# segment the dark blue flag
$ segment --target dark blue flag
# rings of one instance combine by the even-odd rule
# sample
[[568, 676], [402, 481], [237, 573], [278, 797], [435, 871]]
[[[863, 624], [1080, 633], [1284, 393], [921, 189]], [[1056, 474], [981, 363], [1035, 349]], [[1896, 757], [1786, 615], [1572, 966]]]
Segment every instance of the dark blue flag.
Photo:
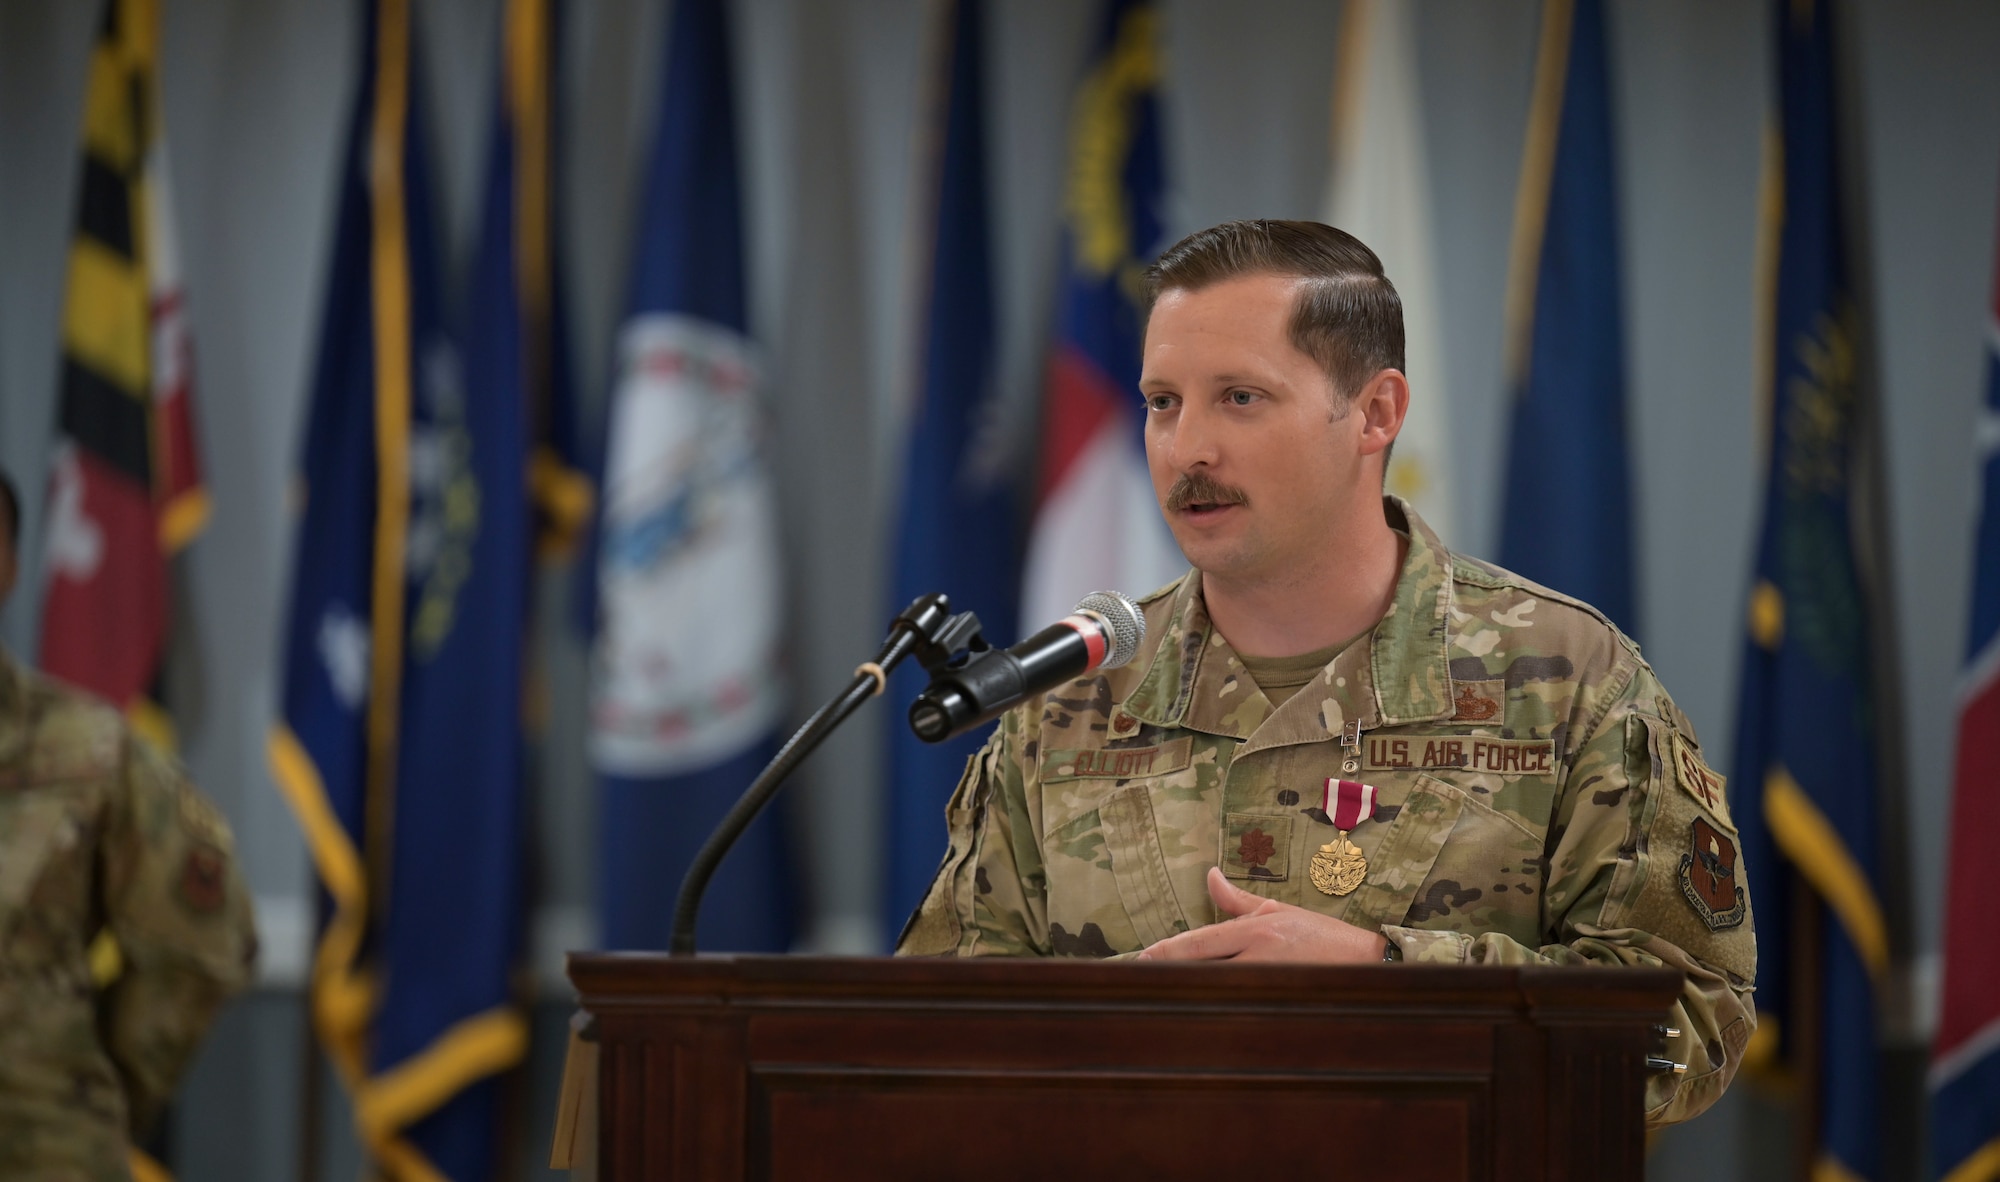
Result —
[[[1876, 994], [1889, 963], [1877, 823], [1878, 729], [1885, 724], [1871, 658], [1872, 611], [1855, 544], [1857, 509], [1866, 502], [1856, 469], [1862, 399], [1856, 358], [1860, 321], [1844, 240], [1830, 3], [1774, 2], [1779, 106], [1778, 176], [1767, 178], [1766, 233], [1777, 241], [1775, 308], [1772, 319], [1768, 454], [1763, 512], [1751, 587], [1738, 719], [1734, 784], [1749, 806], [1736, 810], [1756, 909], [1759, 1027], [1745, 1065], [1791, 1058], [1805, 1044], [1817, 1047], [1819, 1168], [1833, 1177], [1876, 1178], [1881, 1170]], [[1792, 922], [1799, 888], [1813, 892], [1826, 907], [1817, 964], [1797, 963]], [[1819, 991], [1817, 1028], [1807, 1030], [1788, 1023], [1802, 971]]]
[[[890, 615], [928, 591], [948, 593], [954, 609], [975, 611], [988, 641], [1002, 646], [1016, 640], [1018, 578], [1015, 471], [996, 400], [993, 305], [985, 175], [982, 7], [978, 0], [947, 4], [933, 125], [935, 220], [928, 268], [920, 386], [908, 443]], [[893, 936], [920, 901], [939, 863], [942, 813], [963, 765], [982, 743], [986, 730], [938, 745], [917, 740], [899, 707], [888, 714], [890, 754], [886, 932]], [[892, 676], [888, 698], [893, 708], [914, 699], [926, 683], [925, 673], [908, 662]]]
[[1499, 556], [1502, 565], [1598, 608], [1629, 633], [1636, 629], [1616, 197], [1605, 20], [1601, 0], [1547, 0], [1544, 12], [1534, 97], [1519, 193], [1508, 312], [1513, 409]]
[[[646, 179], [630, 306], [617, 343], [616, 382], [609, 413], [597, 555], [599, 636], [591, 747], [602, 785], [599, 889], [604, 941], [614, 948], [664, 948], [669, 944], [675, 900], [683, 875], [712, 829], [772, 755], [783, 708], [780, 650], [782, 603], [774, 494], [765, 458], [766, 426], [757, 401], [758, 366], [748, 338], [729, 32], [722, 0], [677, 0], [673, 7], [657, 136]], [[700, 925], [706, 948], [780, 952], [791, 940], [793, 902], [777, 815], [769, 811], [750, 827], [709, 885]]]
[[[522, 102], [547, 97], [546, 78], [508, 70], [500, 147], [493, 160], [464, 361], [446, 331], [407, 0], [369, 5], [363, 76], [348, 152], [304, 456], [305, 490], [286, 652], [283, 718], [272, 743], [276, 776], [304, 825], [328, 909], [312, 980], [315, 1026], [352, 1094], [365, 1153], [388, 1178], [490, 1178], [502, 1135], [493, 1076], [521, 1060], [526, 1026], [509, 984], [521, 949], [524, 836], [522, 690], [532, 536], [527, 477], [531, 449], [522, 286], [520, 165], [548, 154], [523, 151]], [[509, 42], [524, 34], [510, 15]]]

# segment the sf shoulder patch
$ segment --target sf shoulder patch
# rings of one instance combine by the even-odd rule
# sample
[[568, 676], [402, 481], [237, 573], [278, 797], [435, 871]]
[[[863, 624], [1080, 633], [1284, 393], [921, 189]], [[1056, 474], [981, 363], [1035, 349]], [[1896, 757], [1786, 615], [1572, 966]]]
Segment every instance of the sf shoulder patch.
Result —
[[1693, 744], [1678, 729], [1671, 734], [1670, 744], [1676, 782], [1723, 828], [1732, 833], [1737, 829], [1729, 814], [1725, 791], [1725, 778], [1706, 767]]
[[1689, 851], [1681, 859], [1678, 874], [1681, 891], [1690, 905], [1712, 932], [1742, 926], [1747, 915], [1746, 892], [1739, 881], [1737, 849], [1731, 836], [1710, 823], [1706, 818], [1697, 817], [1691, 823]]

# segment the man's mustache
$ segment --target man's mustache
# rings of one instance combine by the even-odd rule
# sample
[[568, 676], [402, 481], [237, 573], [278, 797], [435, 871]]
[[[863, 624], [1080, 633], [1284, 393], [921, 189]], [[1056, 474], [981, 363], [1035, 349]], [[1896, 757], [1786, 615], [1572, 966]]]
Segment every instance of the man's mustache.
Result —
[[1169, 511], [1180, 511], [1196, 504], [1222, 505], [1247, 504], [1248, 498], [1241, 490], [1225, 484], [1199, 471], [1182, 473], [1167, 493], [1165, 508]]

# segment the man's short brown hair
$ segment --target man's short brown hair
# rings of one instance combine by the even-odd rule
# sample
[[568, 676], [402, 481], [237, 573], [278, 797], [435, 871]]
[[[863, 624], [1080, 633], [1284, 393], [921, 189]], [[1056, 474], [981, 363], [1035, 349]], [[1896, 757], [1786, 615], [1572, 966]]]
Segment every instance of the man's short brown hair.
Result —
[[1288, 326], [1292, 344], [1324, 368], [1340, 397], [1350, 401], [1376, 373], [1388, 367], [1404, 372], [1404, 328], [1400, 299], [1375, 253], [1343, 230], [1315, 222], [1259, 219], [1227, 222], [1189, 235], [1168, 249], [1146, 272], [1146, 314], [1163, 291], [1196, 290], [1233, 278], [1262, 273], [1304, 280]]

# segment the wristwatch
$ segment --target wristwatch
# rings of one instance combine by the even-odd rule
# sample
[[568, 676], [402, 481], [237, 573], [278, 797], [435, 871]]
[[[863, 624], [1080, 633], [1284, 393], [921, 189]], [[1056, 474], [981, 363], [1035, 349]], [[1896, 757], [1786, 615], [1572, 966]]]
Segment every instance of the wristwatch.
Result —
[[1402, 949], [1394, 940], [1385, 937], [1385, 947], [1382, 957], [1383, 963], [1397, 963], [1403, 959]]

